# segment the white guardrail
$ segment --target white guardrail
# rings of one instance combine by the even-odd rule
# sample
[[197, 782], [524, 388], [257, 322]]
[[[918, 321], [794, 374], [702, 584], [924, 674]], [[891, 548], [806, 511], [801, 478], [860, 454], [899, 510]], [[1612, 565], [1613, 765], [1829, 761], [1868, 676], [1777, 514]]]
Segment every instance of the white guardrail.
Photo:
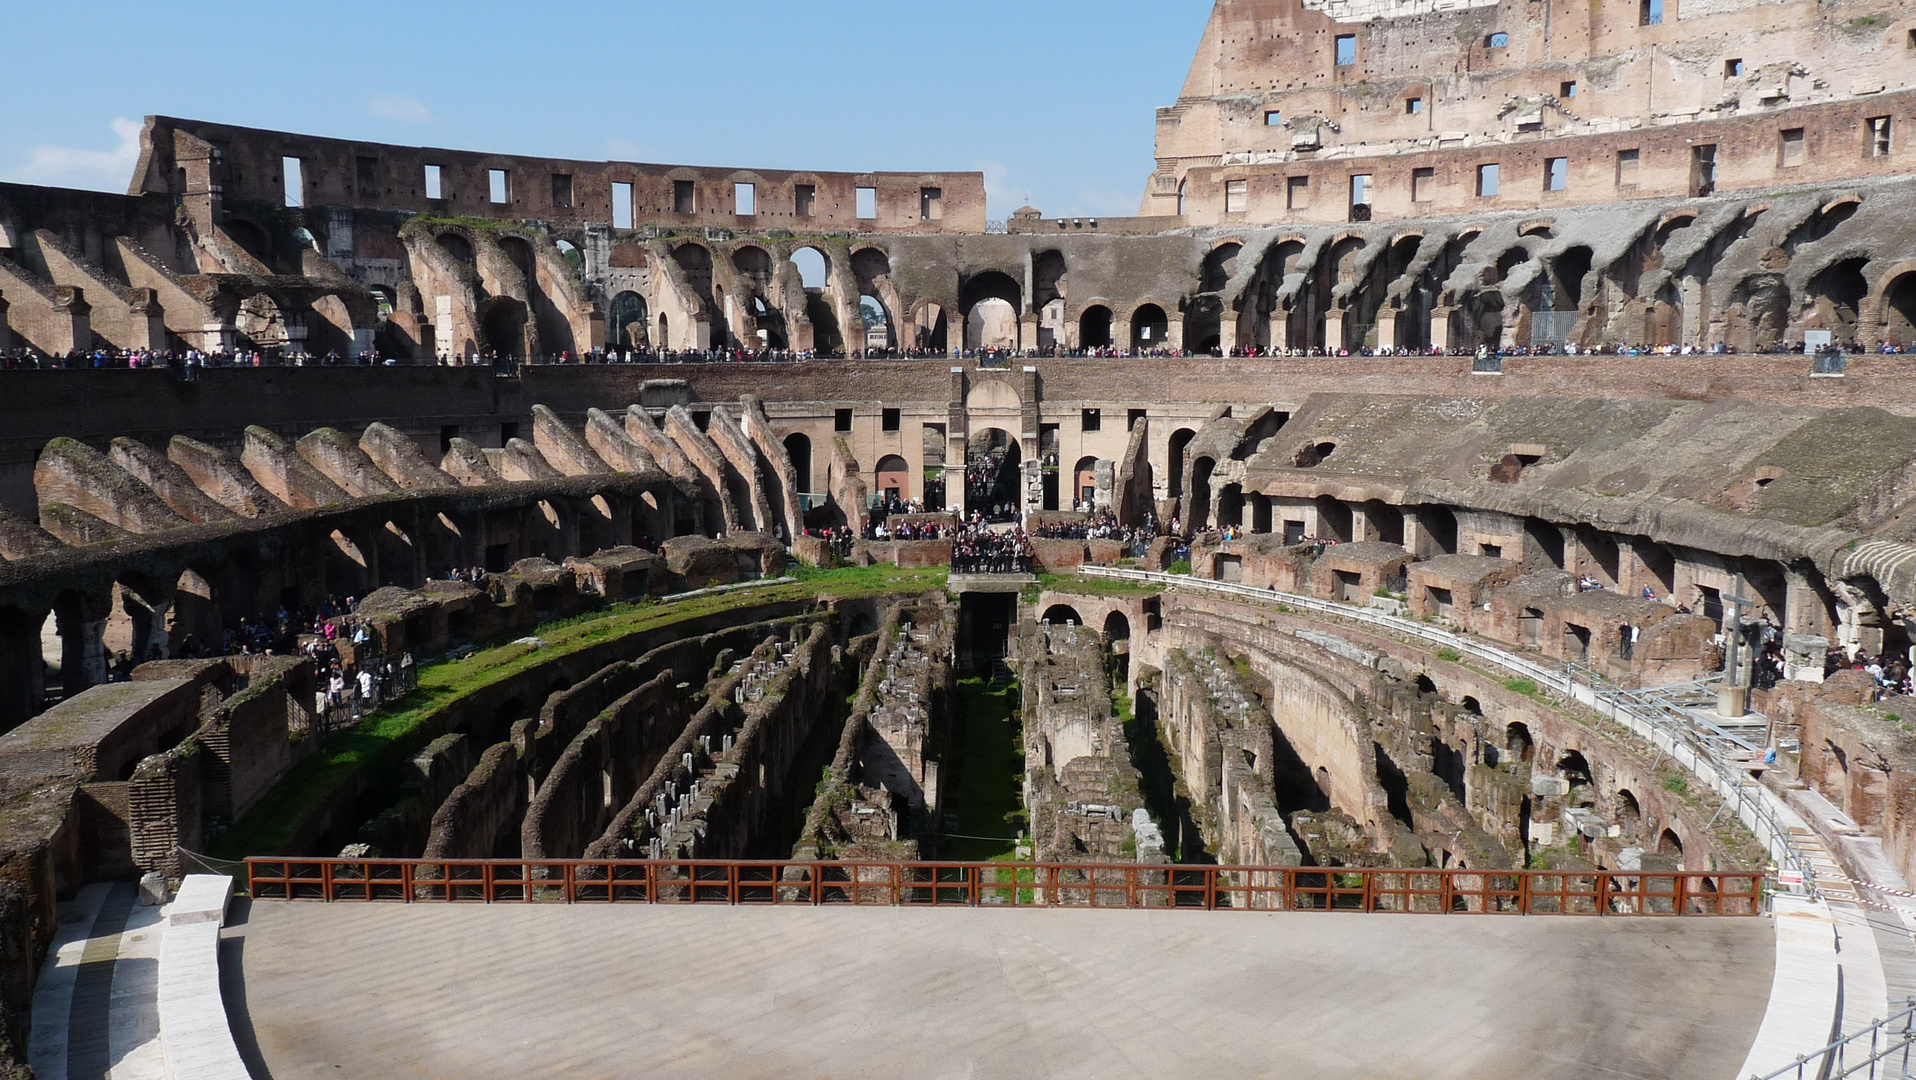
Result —
[[1777, 867], [1800, 874], [1803, 887], [1811, 897], [1817, 893], [1811, 862], [1792, 841], [1780, 798], [1750, 778], [1745, 770], [1715, 755], [1696, 731], [1665, 714], [1633, 704], [1622, 691], [1579, 681], [1574, 674], [1429, 624], [1354, 605], [1305, 595], [1168, 573], [1085, 566], [1078, 571], [1085, 576], [1140, 581], [1231, 595], [1266, 603], [1278, 603], [1368, 625], [1440, 646], [1529, 680], [1560, 697], [1584, 704], [1631, 730], [1712, 789], [1766, 848]]

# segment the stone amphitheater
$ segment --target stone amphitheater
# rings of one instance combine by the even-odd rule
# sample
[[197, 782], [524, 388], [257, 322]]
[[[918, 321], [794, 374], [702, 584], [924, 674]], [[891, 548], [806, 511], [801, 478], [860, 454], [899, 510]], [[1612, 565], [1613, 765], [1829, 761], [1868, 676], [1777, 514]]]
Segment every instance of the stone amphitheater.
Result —
[[1916, 389], [1916, 13], [1886, 0], [1218, 0], [1181, 93], [1156, 115], [1156, 161], [1134, 218], [988, 217], [982, 174], [797, 172], [544, 159], [365, 143], [150, 116], [126, 196], [0, 183], [0, 1077], [298, 1078], [336, 1075], [1653, 1077], [1904, 1076], [1916, 982]]

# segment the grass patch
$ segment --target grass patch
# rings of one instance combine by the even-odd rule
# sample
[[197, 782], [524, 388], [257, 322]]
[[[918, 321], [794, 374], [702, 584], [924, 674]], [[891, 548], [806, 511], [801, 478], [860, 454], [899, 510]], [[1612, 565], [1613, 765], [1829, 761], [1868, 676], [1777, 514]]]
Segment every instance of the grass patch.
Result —
[[1015, 683], [996, 689], [980, 677], [961, 679], [954, 702], [959, 724], [955, 761], [957, 774], [947, 795], [947, 810], [957, 818], [952, 832], [961, 835], [947, 838], [941, 846], [941, 857], [964, 861], [1008, 860], [1014, 856], [1015, 842], [1005, 838], [1021, 834], [1025, 824], [1021, 785], [1024, 762], [1020, 723], [1015, 713], [1021, 696]]
[[1037, 577], [1037, 592], [1054, 591], [1083, 595], [1130, 597], [1160, 595], [1163, 591], [1162, 586], [1127, 580], [1041, 573]]
[[463, 697], [573, 651], [734, 608], [813, 597], [825, 592], [846, 597], [942, 586], [944, 569], [904, 570], [890, 565], [817, 572], [796, 582], [664, 603], [652, 601], [617, 605], [590, 614], [542, 625], [531, 633], [546, 642], [545, 647], [508, 642], [483, 649], [464, 658], [427, 664], [421, 668], [415, 693], [372, 714], [354, 728], [333, 738], [322, 750], [294, 766], [252, 810], [211, 843], [209, 854], [222, 859], [284, 853], [304, 824], [362, 770], [389, 764], [420, 748], [431, 718]]
[[1445, 662], [1455, 663], [1461, 660], [1461, 655], [1458, 650], [1448, 646], [1445, 646], [1438, 649], [1435, 654], [1438, 659]]
[[1688, 788], [1688, 779], [1680, 775], [1671, 775], [1664, 778], [1662, 785], [1665, 789], [1673, 793], [1680, 794], [1686, 793]]
[[1504, 679], [1501, 684], [1507, 691], [1534, 698], [1540, 697], [1541, 691], [1537, 683], [1529, 678], [1519, 677]]

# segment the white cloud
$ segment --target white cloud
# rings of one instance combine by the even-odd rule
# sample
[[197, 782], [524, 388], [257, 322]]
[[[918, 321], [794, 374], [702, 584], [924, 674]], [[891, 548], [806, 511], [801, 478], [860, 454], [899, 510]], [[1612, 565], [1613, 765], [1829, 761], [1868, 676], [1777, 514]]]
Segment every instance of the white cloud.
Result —
[[118, 146], [106, 151], [57, 146], [38, 146], [31, 151], [27, 163], [3, 173], [5, 179], [12, 182], [118, 191], [127, 191], [132, 172], [139, 160], [141, 123], [118, 116], [109, 125], [119, 139]]
[[411, 97], [390, 94], [372, 97], [365, 103], [370, 114], [383, 119], [413, 123], [427, 123], [434, 119], [432, 112], [421, 102]]

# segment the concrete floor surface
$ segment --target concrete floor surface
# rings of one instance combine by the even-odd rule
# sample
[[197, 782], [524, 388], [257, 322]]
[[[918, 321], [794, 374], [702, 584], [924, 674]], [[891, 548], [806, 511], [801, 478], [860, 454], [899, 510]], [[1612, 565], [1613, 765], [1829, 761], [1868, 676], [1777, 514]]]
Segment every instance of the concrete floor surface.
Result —
[[475, 1077], [976, 1078], [1392, 1078], [1686, 1078], [1735, 1080], [1768, 1001], [1775, 949], [1768, 919], [1553, 918], [1045, 910], [327, 905], [260, 901], [238, 911], [222, 958], [237, 1040], [274, 1079]]

